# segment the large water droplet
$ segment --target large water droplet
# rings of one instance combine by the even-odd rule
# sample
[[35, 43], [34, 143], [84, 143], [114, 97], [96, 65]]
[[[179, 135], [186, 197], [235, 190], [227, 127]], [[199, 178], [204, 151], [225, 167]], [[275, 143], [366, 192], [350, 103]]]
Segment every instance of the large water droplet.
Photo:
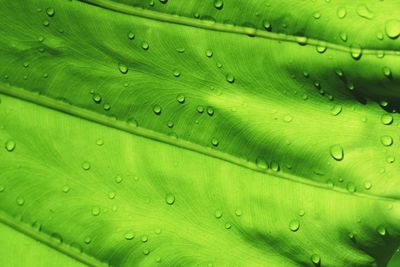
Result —
[[343, 160], [344, 156], [344, 152], [342, 146], [338, 145], [334, 145], [330, 147], [330, 154], [332, 158], [338, 161], [339, 161]]
[[386, 22], [385, 27], [385, 31], [388, 37], [392, 39], [395, 39], [399, 37], [400, 35], [400, 20], [394, 20], [394, 19]]

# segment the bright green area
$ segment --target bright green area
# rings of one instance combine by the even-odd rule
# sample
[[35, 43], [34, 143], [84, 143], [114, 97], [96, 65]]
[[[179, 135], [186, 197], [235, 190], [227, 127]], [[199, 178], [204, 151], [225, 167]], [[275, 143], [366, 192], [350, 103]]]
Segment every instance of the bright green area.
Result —
[[0, 235], [0, 265], [25, 266], [27, 261], [33, 262], [31, 266], [70, 266], [74, 264], [127, 266], [385, 266], [400, 244], [399, 116], [396, 111], [399, 103], [400, 52], [394, 50], [399, 47], [400, 25], [398, 3], [394, 1], [303, 1], [219, 0], [119, 1], [99, 0], [77, 1], [49, 0], [27, 1], [5, 1], [0, 9], [0, 151]]

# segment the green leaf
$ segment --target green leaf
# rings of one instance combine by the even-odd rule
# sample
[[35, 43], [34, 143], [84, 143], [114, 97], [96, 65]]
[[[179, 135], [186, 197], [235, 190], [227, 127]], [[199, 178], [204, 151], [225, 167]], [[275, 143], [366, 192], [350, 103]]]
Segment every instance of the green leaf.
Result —
[[391, 1], [328, 1], [194, 0], [126, 1], [96, 0], [76, 1], [54, 0], [21, 1], [4, 1], [0, 9], [0, 143], [3, 147], [0, 151], [0, 265], [69, 266], [320, 266], [385, 266], [400, 244], [399, 132], [399, 79], [400, 71], [398, 3]]

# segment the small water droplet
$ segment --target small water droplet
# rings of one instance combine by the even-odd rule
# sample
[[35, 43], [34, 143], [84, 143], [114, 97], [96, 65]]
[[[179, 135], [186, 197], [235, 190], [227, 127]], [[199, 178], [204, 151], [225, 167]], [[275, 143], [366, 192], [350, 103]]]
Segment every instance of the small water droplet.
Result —
[[382, 70], [384, 75], [385, 76], [389, 78], [391, 78], [392, 74], [391, 70], [390, 68], [385, 66], [385, 68], [384, 66]]
[[108, 195], [109, 200], [110, 199], [114, 199], [116, 195], [115, 192], [109, 192]]
[[214, 109], [211, 107], [207, 107], [207, 113], [209, 116], [213, 116], [214, 114]]
[[93, 101], [98, 104], [101, 103], [102, 99], [101, 95], [97, 93], [95, 93], [92, 97]]
[[148, 50], [149, 48], [149, 44], [145, 41], [143, 41], [141, 46], [143, 50]]
[[351, 46], [350, 48], [350, 52], [353, 59], [358, 60], [361, 58], [363, 52], [361, 47], [359, 46]]
[[256, 160], [256, 164], [258, 168], [263, 169], [263, 170], [268, 169], [268, 164], [266, 160], [262, 158], [257, 158]]
[[337, 161], [339, 161], [343, 160], [344, 156], [344, 152], [342, 146], [338, 145], [334, 145], [330, 147], [330, 153], [331, 157]]
[[319, 19], [321, 16], [322, 15], [318, 12], [314, 12], [313, 15], [313, 16], [315, 19]]
[[100, 209], [98, 207], [94, 207], [94, 209], [93, 207], [91, 212], [93, 216], [98, 216], [100, 213]]
[[9, 141], [6, 141], [5, 145], [5, 149], [10, 152], [14, 151], [16, 147], [16, 145], [15, 141], [11, 140], [7, 140]]
[[121, 63], [119, 65], [119, 70], [122, 74], [126, 74], [128, 71], [128, 67], [125, 65]]
[[220, 144], [219, 143], [218, 139], [214, 138], [212, 138], [211, 143], [214, 147], [216, 147]]
[[339, 35], [340, 39], [344, 42], [347, 42], [348, 36], [346, 32], [341, 32]]
[[175, 196], [171, 193], [167, 193], [165, 197], [165, 202], [169, 205], [173, 205], [175, 202]]
[[86, 237], [84, 240], [84, 243], [89, 244], [90, 244], [92, 240], [91, 239], [90, 237]]
[[86, 161], [82, 163], [82, 169], [86, 171], [88, 171], [91, 167], [90, 163]]
[[302, 209], [300, 209], [298, 215], [299, 213], [299, 216], [303, 217], [305, 215], [305, 211]]
[[156, 105], [153, 106], [153, 111], [156, 115], [160, 115], [162, 110], [161, 107], [162, 106]]
[[263, 26], [267, 31], [271, 31], [272, 30], [272, 26], [270, 22], [266, 20], [263, 21]]
[[178, 78], [178, 76], [179, 78], [181, 74], [179, 70], [174, 70], [173, 75]]
[[237, 216], [241, 216], [242, 214], [242, 210], [238, 208], [238, 209], [235, 210], [236, 217]]
[[331, 114], [334, 116], [336, 116], [340, 114], [342, 110], [342, 106], [340, 105], [334, 105], [331, 109]]
[[128, 38], [131, 40], [133, 40], [135, 38], [135, 34], [133, 32], [129, 32], [128, 34]]
[[64, 185], [62, 188], [62, 192], [67, 193], [70, 191], [70, 187], [68, 185]]
[[356, 187], [355, 187], [354, 183], [350, 182], [347, 184], [347, 188], [348, 192], [353, 193], [356, 191]]
[[129, 232], [124, 235], [124, 236], [126, 240], [132, 240], [135, 236], [136, 235], [132, 232]]
[[182, 104], [185, 102], [185, 98], [183, 94], [182, 96], [181, 94], [176, 97], [178, 98], [176, 98], [179, 103]]
[[16, 197], [16, 201], [17, 205], [22, 206], [24, 205], [25, 201], [22, 197], [18, 197], [17, 199]]
[[51, 24], [49, 22], [48, 20], [44, 20], [43, 23], [44, 26], [47, 27]]
[[209, 49], [207, 49], [205, 54], [206, 54], [207, 57], [211, 58], [213, 55], [213, 51]]
[[385, 135], [381, 137], [381, 143], [385, 146], [391, 146], [393, 143], [393, 138], [391, 136]]
[[141, 239], [142, 242], [145, 243], [148, 241], [148, 236], [144, 235], [143, 235]]
[[49, 17], [53, 17], [55, 15], [55, 11], [54, 8], [48, 8], [46, 9], [46, 13]]
[[381, 236], [385, 236], [387, 232], [385, 227], [383, 225], [379, 225], [376, 229], [377, 233]]
[[98, 146], [102, 146], [104, 143], [103, 139], [98, 139], [97, 138], [96, 143]]
[[235, 81], [235, 77], [231, 74], [229, 72], [226, 76], [226, 78], [227, 82], [232, 83], [236, 82]]
[[321, 259], [319, 255], [317, 254], [313, 254], [311, 257], [311, 262], [316, 265], [319, 265], [321, 261]]
[[220, 10], [222, 9], [224, 4], [223, 0], [214, 0], [214, 7], [219, 10]]
[[204, 106], [200, 105], [198, 106], [197, 107], [197, 112], [201, 114], [202, 113], [203, 113], [205, 109]]
[[317, 52], [322, 54], [323, 53], [327, 50], [327, 46], [325, 42], [319, 42], [317, 46], [316, 45], [316, 50]]
[[218, 220], [219, 219], [223, 216], [223, 214], [221, 210], [216, 210], [215, 212], [215, 216]]
[[300, 227], [300, 222], [297, 220], [294, 220], [290, 221], [289, 225], [289, 229], [294, 232], [298, 231], [298, 230]]
[[123, 179], [122, 178], [120, 175], [117, 175], [117, 177], [116, 175], [114, 179], [116, 183], [121, 183]]
[[347, 11], [345, 7], [339, 7], [337, 10], [337, 14], [338, 18], [342, 19], [346, 17], [347, 13]]
[[368, 7], [364, 4], [360, 5], [359, 5], [356, 10], [357, 14], [361, 17], [366, 19], [370, 19], [374, 18], [374, 15]]
[[372, 188], [372, 183], [369, 181], [365, 181], [364, 183], [364, 187], [367, 191], [368, 190]]
[[381, 121], [384, 125], [388, 125], [392, 124], [393, 120], [393, 116], [389, 114], [385, 114], [381, 116]]
[[292, 121], [293, 119], [294, 118], [290, 115], [285, 115], [283, 119], [284, 121], [284, 122], [288, 123]]
[[225, 229], [231, 229], [231, 227], [232, 227], [230, 223], [225, 223]]

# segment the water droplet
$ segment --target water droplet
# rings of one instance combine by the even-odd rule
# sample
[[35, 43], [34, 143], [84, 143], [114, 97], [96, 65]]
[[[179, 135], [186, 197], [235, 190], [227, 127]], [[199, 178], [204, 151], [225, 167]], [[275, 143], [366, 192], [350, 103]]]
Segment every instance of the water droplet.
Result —
[[313, 264], [318, 265], [320, 264], [321, 260], [320, 256], [318, 254], [314, 254], [311, 256], [311, 260]]
[[364, 188], [367, 190], [371, 189], [372, 185], [373, 184], [369, 181], [365, 181], [364, 184]]
[[322, 54], [323, 53], [327, 50], [327, 46], [326, 43], [321, 41], [321, 43], [320, 41], [316, 47], [316, 50], [317, 52]]
[[168, 121], [167, 124], [167, 125], [169, 128], [173, 128], [174, 124], [172, 121]]
[[[144, 255], [148, 255], [150, 253], [149, 249], [144, 249], [143, 252]], [[162, 0], [164, 1], [165, 1], [167, 0]], [[160, 0], [160, 1], [161, 1], [161, 0]]]
[[400, 20], [393, 19], [386, 22], [385, 26], [385, 30], [386, 34], [389, 38], [394, 39], [398, 38], [400, 35]]
[[143, 235], [141, 239], [142, 242], [145, 243], [148, 241], [148, 236], [144, 235]]
[[315, 12], [313, 15], [313, 16], [315, 19], [319, 19], [321, 16], [322, 15], [318, 12]]
[[395, 157], [393, 156], [388, 156], [386, 159], [387, 163], [394, 163], [395, 161]]
[[3, 192], [5, 189], [6, 188], [2, 185], [0, 185], [0, 192]]
[[197, 112], [199, 113], [203, 113], [205, 109], [204, 106], [200, 105], [198, 106], [197, 107]]
[[94, 207], [94, 209], [93, 207], [91, 212], [93, 216], [98, 216], [100, 213], [100, 209], [98, 207]]
[[68, 185], [64, 185], [62, 188], [62, 192], [67, 193], [70, 191], [70, 187]]
[[289, 229], [294, 232], [298, 231], [298, 230], [300, 227], [300, 222], [297, 220], [294, 220], [290, 221], [289, 225]]
[[102, 146], [104, 143], [103, 139], [98, 139], [97, 138], [96, 143], [98, 146]]
[[300, 209], [298, 215], [299, 213], [299, 216], [303, 217], [305, 215], [305, 211], [302, 209]]
[[214, 109], [211, 107], [207, 107], [207, 113], [209, 116], [213, 116], [214, 112]]
[[44, 26], [46, 27], [50, 25], [49, 21], [48, 20], [44, 20], [43, 23]]
[[293, 119], [294, 118], [290, 115], [285, 115], [283, 119], [284, 121], [284, 122], [288, 123], [292, 121]]
[[134, 127], [137, 127], [138, 126], [138, 122], [133, 118], [129, 118], [127, 121], [128, 124]]
[[384, 68], [383, 66], [382, 72], [383, 70], [383, 74], [387, 77], [390, 78], [392, 75], [390, 68], [385, 66]]
[[356, 191], [356, 187], [355, 187], [354, 183], [350, 182], [347, 184], [347, 188], [348, 192], [353, 193]]
[[185, 52], [185, 48], [184, 47], [180, 47], [176, 49], [178, 53], [184, 53]]
[[359, 5], [356, 10], [357, 14], [361, 17], [367, 19], [371, 19], [375, 16], [374, 15], [365, 4], [361, 4], [363, 5]]
[[344, 156], [344, 152], [342, 146], [338, 145], [334, 145], [330, 147], [330, 154], [332, 158], [338, 161], [339, 161], [343, 160]]
[[145, 41], [143, 41], [141, 46], [143, 50], [148, 50], [149, 48], [149, 44]]
[[341, 32], [339, 35], [340, 39], [344, 42], [347, 42], [348, 36], [346, 32]]
[[175, 202], [175, 196], [171, 193], [167, 193], [165, 197], [165, 202], [169, 205], [173, 205]]
[[268, 164], [266, 160], [262, 158], [257, 158], [256, 160], [256, 164], [258, 168], [266, 170], [264, 169], [268, 169]]
[[121, 183], [123, 179], [122, 178], [120, 175], [117, 175], [117, 177], [116, 175], [114, 179], [116, 183]]
[[133, 40], [135, 38], [135, 34], [133, 32], [129, 32], [128, 34], [128, 38], [131, 40]]
[[393, 143], [393, 138], [391, 136], [385, 135], [381, 137], [381, 143], [385, 146], [391, 146]]
[[231, 227], [232, 227], [230, 223], [226, 223], [225, 225], [225, 229], [231, 229]]
[[214, 138], [212, 138], [211, 143], [214, 147], [216, 147], [220, 144], [219, 143], [218, 139]]
[[381, 121], [384, 125], [388, 125], [392, 124], [393, 120], [393, 116], [389, 114], [385, 114], [381, 116]]
[[350, 48], [350, 52], [353, 59], [358, 60], [361, 58], [363, 52], [361, 47], [359, 46], [351, 46]]
[[153, 106], [153, 111], [156, 115], [160, 115], [162, 110], [161, 107], [162, 106], [156, 105]]
[[181, 74], [179, 70], [175, 70], [173, 73], [174, 76], [176, 77], [180, 77]]
[[18, 197], [17, 199], [16, 197], [16, 201], [17, 205], [21, 206], [24, 205], [25, 201], [22, 197]]
[[271, 170], [277, 172], [280, 170], [280, 166], [278, 162], [272, 161], [271, 164]]
[[241, 216], [242, 214], [242, 210], [238, 208], [238, 210], [237, 208], [235, 212], [236, 216]]
[[89, 244], [90, 244], [92, 240], [91, 239], [90, 237], [86, 237], [84, 240], [84, 243]]
[[116, 195], [115, 192], [109, 192], [108, 195], [109, 200], [110, 199], [114, 199]]
[[46, 9], [46, 13], [49, 17], [53, 17], [55, 14], [55, 10], [52, 8], [48, 8]]
[[176, 98], [179, 103], [183, 104], [185, 101], [185, 97], [182, 95], [178, 95], [177, 98]]
[[386, 228], [382, 225], [379, 225], [376, 229], [377, 233], [381, 236], [385, 236], [387, 231], [386, 232]]
[[88, 171], [91, 167], [90, 163], [86, 161], [82, 163], [82, 169], [86, 171]]
[[16, 146], [16, 145], [15, 141], [11, 140], [7, 140], [9, 141], [6, 141], [5, 145], [5, 149], [10, 152], [14, 151]]
[[124, 236], [126, 240], [132, 240], [135, 236], [136, 235], [132, 232], [129, 232], [124, 235]]
[[263, 22], [263, 26], [267, 31], [271, 31], [272, 29], [271, 23], [269, 21], [265, 20]]
[[218, 219], [220, 219], [223, 215], [222, 211], [218, 210], [215, 212], [215, 217]]
[[165, 4], [169, 1], [167, 0], [158, 0], [161, 2], [159, 3]]
[[211, 58], [213, 55], [213, 51], [209, 49], [205, 51], [207, 52], [205, 53], [207, 57]]
[[24, 62], [23, 65], [26, 69], [27, 68], [29, 67], [29, 63], [28, 62]]
[[122, 74], [126, 74], [128, 71], [128, 67], [125, 65], [121, 63], [119, 65], [119, 70]]
[[226, 80], [230, 83], [234, 83], [235, 82], [235, 78], [232, 74], [228, 73], [226, 76]]
[[339, 7], [337, 10], [337, 14], [338, 18], [342, 19], [346, 17], [347, 13], [347, 11], [345, 7]]
[[214, 0], [214, 6], [215, 8], [220, 10], [222, 9], [224, 4], [223, 1], [224, 0]]
[[101, 95], [97, 93], [95, 93], [92, 97], [93, 101], [98, 104], [99, 103], [101, 103], [102, 99]]
[[334, 116], [336, 116], [340, 114], [342, 110], [342, 106], [340, 105], [334, 105], [331, 109], [331, 114]]

